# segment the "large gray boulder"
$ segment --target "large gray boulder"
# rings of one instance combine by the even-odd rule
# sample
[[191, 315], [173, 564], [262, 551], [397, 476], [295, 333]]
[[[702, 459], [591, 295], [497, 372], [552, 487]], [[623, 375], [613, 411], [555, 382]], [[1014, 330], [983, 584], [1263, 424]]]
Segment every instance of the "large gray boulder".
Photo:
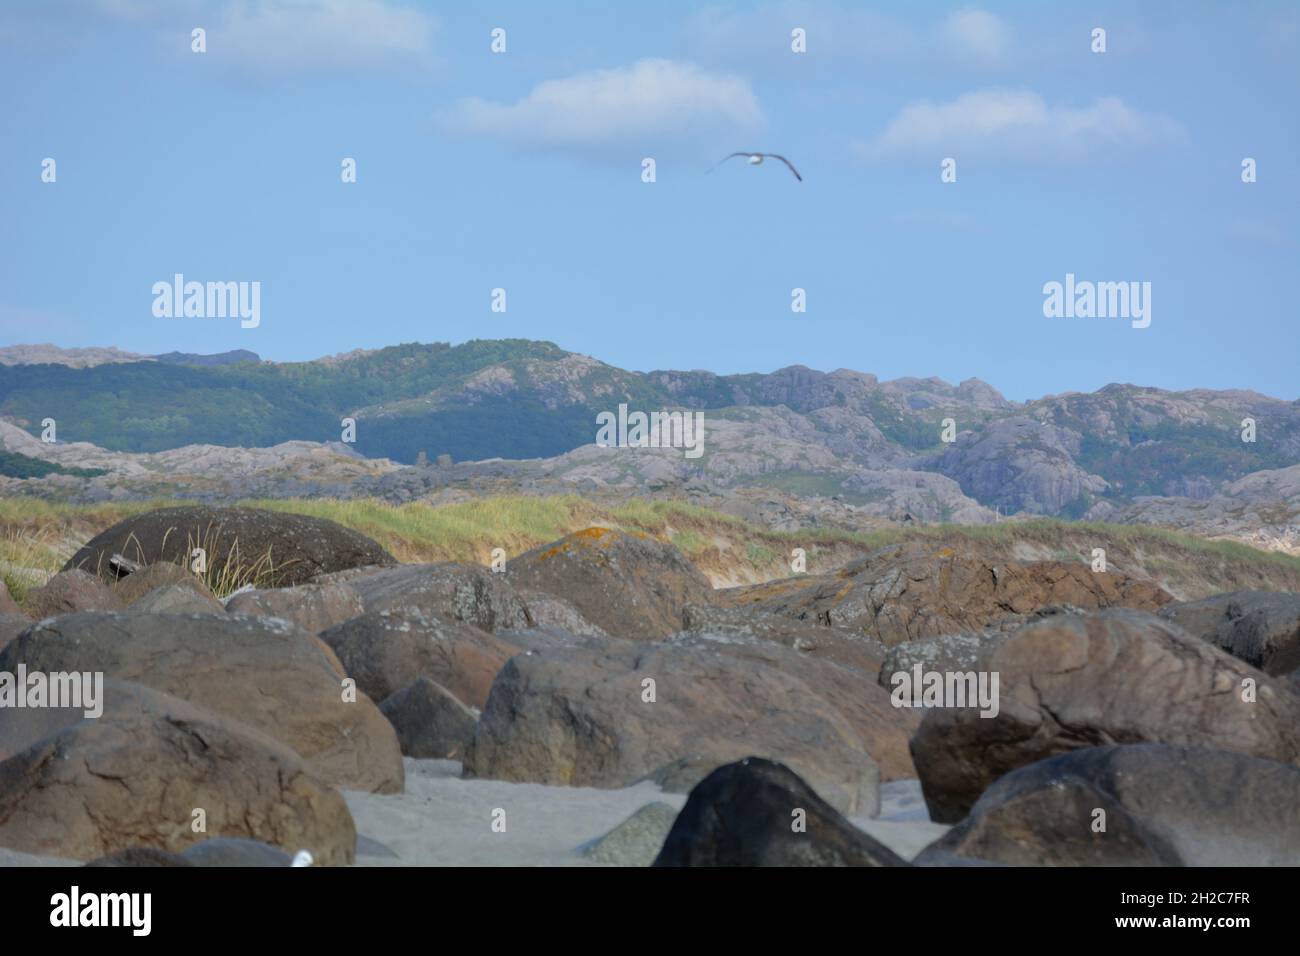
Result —
[[308, 584], [290, 588], [250, 591], [235, 595], [226, 602], [225, 609], [229, 614], [259, 617], [278, 617], [290, 621], [313, 635], [365, 613], [364, 603], [355, 589], [345, 582], [331, 582], [322, 584]]
[[336, 654], [347, 674], [357, 682], [357, 686], [374, 700], [383, 700], [423, 676], [437, 682], [468, 706], [481, 708], [486, 702], [493, 680], [500, 669], [519, 649], [482, 629], [418, 608], [372, 611], [322, 632], [320, 637]]
[[946, 855], [1026, 866], [1300, 866], [1300, 768], [1233, 752], [1158, 744], [1135, 744], [1078, 749], [1015, 770], [996, 781], [980, 798], [967, 818], [920, 854], [918, 864]]
[[421, 676], [410, 685], [384, 699], [379, 705], [381, 711], [395, 728], [403, 755], [414, 758], [460, 759], [472, 743], [477, 719], [476, 714], [442, 686]]
[[360, 596], [366, 612], [419, 610], [427, 614], [437, 614], [492, 632], [502, 628], [529, 627], [532, 623], [526, 605], [502, 574], [494, 573], [482, 567], [448, 562], [431, 564], [410, 565], [347, 576], [335, 576], [325, 580], [347, 582]]
[[[825, 689], [824, 672], [808, 673], [799, 667], [797, 653], [777, 647], [763, 648], [766, 659], [732, 655], [712, 648], [610, 641], [604, 648], [560, 647], [515, 656], [500, 670], [480, 719], [463, 768], [467, 776], [537, 783], [618, 788], [676, 766], [674, 789], [687, 789], [718, 766], [756, 753], [786, 762], [814, 784], [829, 802], [856, 816], [878, 813], [880, 771], [867, 746], [881, 713], [860, 707], [846, 684]], [[853, 686], [885, 697], [883, 690], [859, 676]]]
[[0, 670], [14, 672], [20, 662], [30, 671], [99, 671], [112, 678], [137, 682], [176, 696], [253, 727], [296, 751], [322, 779], [337, 786], [380, 792], [400, 792], [403, 787], [403, 767], [395, 732], [364, 693], [354, 701], [345, 700], [341, 679], [310, 635], [282, 620], [193, 615], [122, 613], [74, 613], [38, 623], [0, 652]]
[[1276, 680], [1150, 613], [1113, 609], [1085, 616], [1059, 616], [1022, 628], [980, 658], [979, 671], [999, 674], [1000, 698], [997, 716], [989, 718], [972, 708], [936, 708], [927, 710], [910, 748], [933, 820], [940, 822], [959, 822], [994, 780], [1015, 769], [1064, 752], [1094, 745], [1147, 742], [1210, 747], [1288, 763], [1300, 758], [1300, 702]]
[[1300, 669], [1300, 594], [1288, 592], [1241, 591], [1213, 596], [1202, 600], [1168, 605], [1160, 611], [1160, 616], [1172, 621], [1190, 633], [1209, 642], [1270, 675], [1281, 675]]
[[129, 607], [130, 613], [174, 613], [189, 614], [194, 613], [226, 615], [226, 609], [218, 600], [183, 584], [169, 584], [157, 588], [137, 598]]
[[[248, 726], [149, 688], [122, 683], [112, 685], [102, 718], [85, 720], [79, 713], [63, 713], [64, 726], [0, 763], [0, 846], [29, 853], [91, 860], [132, 846], [177, 852], [206, 836], [232, 836], [260, 840], [289, 850], [308, 849], [323, 865], [351, 863], [357, 834], [343, 798], [310, 770], [297, 754]], [[206, 833], [195, 833], [196, 810], [201, 810]]]
[[26, 603], [27, 613], [35, 620], [79, 611], [120, 609], [124, 606], [120, 598], [108, 587], [98, 579], [83, 570], [65, 570], [51, 577], [47, 583], [28, 592]]

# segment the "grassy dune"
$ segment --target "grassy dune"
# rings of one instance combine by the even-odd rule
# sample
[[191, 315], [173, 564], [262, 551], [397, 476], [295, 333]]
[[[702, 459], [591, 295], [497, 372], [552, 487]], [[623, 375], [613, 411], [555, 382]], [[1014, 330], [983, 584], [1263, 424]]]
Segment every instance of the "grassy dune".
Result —
[[[891, 528], [861, 535], [831, 530], [775, 532], [716, 511], [673, 501], [637, 501], [607, 508], [576, 496], [548, 497], [505, 496], [439, 506], [417, 503], [393, 505], [373, 500], [249, 500], [237, 504], [328, 518], [376, 539], [402, 562], [462, 561], [486, 564], [494, 547], [513, 555], [585, 527], [598, 526], [641, 531], [675, 544], [720, 587], [788, 576], [791, 549], [805, 548], [809, 573], [830, 570], [888, 544], [919, 540], [1000, 560], [1090, 560], [1093, 547], [1105, 548], [1111, 569], [1156, 581], [1181, 600], [1245, 588], [1300, 590], [1300, 557], [1260, 551], [1235, 542], [1206, 540], [1189, 534], [1145, 526], [1036, 520], [977, 526], [944, 525]], [[88, 538], [131, 514], [184, 502], [166, 501], [78, 506], [51, 503], [29, 498], [0, 499], [0, 573], [16, 598], [59, 568]]]

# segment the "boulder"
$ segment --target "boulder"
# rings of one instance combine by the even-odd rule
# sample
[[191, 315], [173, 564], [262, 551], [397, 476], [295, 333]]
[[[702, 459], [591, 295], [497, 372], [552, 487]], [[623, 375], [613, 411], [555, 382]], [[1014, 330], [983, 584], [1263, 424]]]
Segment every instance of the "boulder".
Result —
[[379, 705], [381, 711], [395, 729], [403, 755], [415, 758], [460, 759], [472, 742], [477, 716], [440, 684], [421, 676], [411, 684], [383, 700]]
[[308, 584], [290, 588], [270, 590], [255, 590], [235, 595], [226, 602], [225, 609], [229, 614], [261, 617], [278, 617], [292, 622], [310, 633], [315, 634], [365, 613], [364, 604], [356, 590], [346, 583], [338, 582], [322, 584]]
[[763, 642], [775, 644], [795, 650], [811, 658], [824, 659], [854, 668], [874, 679], [880, 670], [886, 651], [884, 645], [847, 628], [822, 626], [817, 623], [744, 608], [689, 605], [683, 609], [684, 634], [702, 637], [721, 643], [753, 644]]
[[29, 615], [36, 620], [79, 611], [122, 609], [123, 605], [119, 597], [96, 577], [82, 570], [65, 570], [53, 576], [44, 586], [33, 589], [28, 593], [26, 602]]
[[[657, 773], [659, 769], [689, 757], [691, 773], [677, 775], [679, 784], [688, 787], [717, 766], [756, 752], [788, 762], [819, 787], [828, 800], [852, 814], [873, 815], [878, 811], [880, 770], [865, 748], [865, 710], [850, 710], [835, 687], [833, 701], [822, 690], [823, 671], [807, 677], [796, 664], [797, 652], [767, 646], [767, 660], [722, 653], [709, 647], [667, 646], [610, 640], [603, 648], [563, 647], [516, 655], [498, 673], [464, 764], [465, 776], [562, 785], [620, 788]], [[883, 690], [859, 676], [855, 685], [885, 697]], [[653, 679], [654, 699], [651, 703], [646, 679]], [[770, 664], [782, 656], [786, 667]]]
[[591, 637], [602, 637], [607, 636], [604, 630], [588, 621], [572, 603], [549, 593], [530, 588], [518, 588], [517, 592], [526, 605], [534, 627], [566, 632], [578, 636]]
[[108, 677], [145, 684], [251, 726], [298, 752], [316, 774], [335, 786], [380, 792], [400, 792], [403, 787], [403, 767], [395, 732], [370, 700], [360, 693], [354, 702], [344, 701], [341, 680], [310, 635], [282, 620], [195, 615], [79, 613], [41, 622], [0, 652], [0, 670], [14, 671], [20, 661], [31, 671], [101, 671]]
[[828, 625], [837, 625], [871, 636], [886, 645], [944, 635], [1014, 628], [1026, 623], [1041, 608], [1067, 604], [1085, 611], [1119, 606], [1154, 611], [1173, 599], [1157, 586], [1114, 571], [1099, 574], [1082, 562], [1044, 561], [999, 561], [921, 540], [888, 546], [828, 574], [801, 576], [719, 592], [718, 602]]
[[[973, 708], [930, 708], [912, 741], [912, 753], [932, 819], [946, 823], [959, 822], [993, 781], [1010, 771], [1066, 751], [1105, 744], [1147, 742], [1210, 747], [1288, 763], [1300, 758], [1300, 702], [1275, 680], [1150, 613], [1115, 609], [1084, 616], [1061, 616], [1024, 627], [982, 655], [978, 670], [999, 675], [999, 711], [989, 719]], [[1254, 700], [1243, 686], [1253, 680]]]
[[678, 814], [678, 809], [664, 802], [653, 802], [640, 808], [630, 817], [601, 837], [582, 848], [582, 855], [595, 863], [606, 865], [645, 867], [653, 865]]
[[246, 838], [219, 837], [192, 844], [180, 855], [193, 865], [207, 867], [290, 867], [294, 856], [281, 847]]
[[[915, 779], [916, 771], [910, 754], [910, 739], [920, 724], [921, 715], [913, 709], [895, 707], [888, 691], [877, 685], [875, 669], [863, 669], [817, 654], [837, 639], [832, 633], [812, 650], [783, 646], [776, 641], [706, 632], [685, 632], [665, 642], [665, 650], [690, 649], [736, 660], [744, 665], [771, 668], [798, 675], [800, 680], [816, 690], [817, 696], [849, 719], [854, 726], [859, 744], [879, 767], [881, 780]], [[678, 791], [685, 793], [714, 767], [708, 767]], [[845, 658], [856, 659], [849, 638], [839, 649]], [[870, 667], [876, 658], [868, 649], [864, 666]]]
[[878, 682], [881, 687], [891, 690], [896, 686], [893, 679], [895, 674], [902, 673], [911, 674], [916, 665], [921, 665], [922, 671], [955, 672], [967, 672], [975, 669], [980, 654], [990, 641], [982, 635], [967, 634], [963, 635], [947, 635], [902, 643], [890, 648], [883, 661], [878, 676]]
[[685, 604], [708, 604], [714, 592], [707, 578], [675, 547], [643, 534], [590, 527], [512, 559], [507, 573], [513, 585], [548, 592], [573, 605], [586, 620], [608, 633], [623, 638], [650, 640], [665, 637], [683, 628], [682, 609]]
[[175, 867], [191, 867], [196, 865], [180, 854], [148, 847], [131, 847], [118, 850], [85, 863], [85, 867], [106, 868]]
[[150, 511], [127, 518], [92, 539], [72, 556], [64, 570], [80, 568], [98, 575], [103, 581], [114, 581], [118, 575], [110, 560], [117, 553], [137, 564], [188, 563], [192, 549], [200, 546], [206, 551], [208, 580], [251, 581], [265, 587], [285, 587], [305, 582], [312, 576], [358, 566], [396, 564], [395, 559], [373, 540], [329, 520], [284, 512], [247, 508], [217, 508], [197, 504]]
[[117, 595], [125, 605], [130, 606], [138, 599], [158, 588], [171, 585], [188, 587], [204, 597], [214, 597], [203, 577], [182, 564], [166, 562], [147, 565], [118, 579], [112, 586]]
[[290, 867], [293, 858], [282, 849], [256, 840], [228, 837], [218, 837], [194, 843], [181, 854], [147, 847], [134, 847], [114, 852], [85, 864], [88, 867], [191, 867], [195, 866], [214, 867]]
[[480, 708], [485, 704], [496, 673], [519, 650], [477, 627], [416, 608], [391, 611], [372, 611], [322, 632], [320, 638], [333, 649], [347, 674], [356, 680], [358, 688], [375, 700], [383, 700], [423, 676], [437, 682], [468, 706]]
[[19, 615], [0, 614], [0, 651], [4, 648], [8, 643], [18, 637], [32, 622], [29, 618]]
[[1283, 675], [1300, 668], [1300, 594], [1288, 592], [1241, 591], [1213, 596], [1202, 600], [1168, 605], [1160, 611], [1160, 616], [1172, 621], [1193, 635], [1209, 642], [1270, 675]]
[[214, 598], [184, 584], [170, 584], [155, 589], [136, 599], [129, 607], [130, 613], [226, 614], [226, 608]]
[[529, 627], [532, 623], [526, 606], [503, 576], [478, 566], [453, 563], [417, 564], [360, 574], [345, 579], [361, 597], [366, 612], [416, 610], [444, 616], [492, 632], [502, 628]]
[[992, 784], [962, 822], [925, 850], [916, 862], [923, 864], [941, 853], [1021, 866], [1300, 866], [1300, 767], [1226, 751], [1158, 744], [1133, 744], [1077, 749], [1012, 771]]
[[77, 720], [0, 763], [0, 846], [31, 853], [92, 860], [133, 846], [178, 852], [202, 837], [191, 829], [196, 808], [204, 810], [207, 835], [247, 837], [286, 847], [307, 847], [323, 864], [351, 863], [357, 834], [343, 797], [312, 773], [298, 755], [256, 731], [172, 697], [141, 688], [135, 693], [114, 694], [103, 718]]
[[26, 614], [10, 593], [6, 584], [3, 579], [0, 579], [0, 617], [22, 617]]
[[753, 757], [717, 769], [693, 790], [667, 836], [653, 866], [908, 866], [907, 862], [845, 819], [787, 766]]

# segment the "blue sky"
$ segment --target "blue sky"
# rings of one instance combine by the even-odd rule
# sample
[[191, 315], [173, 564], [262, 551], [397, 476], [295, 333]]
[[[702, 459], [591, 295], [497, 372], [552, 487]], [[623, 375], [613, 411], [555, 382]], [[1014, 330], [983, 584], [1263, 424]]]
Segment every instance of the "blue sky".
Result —
[[[1300, 252], [1300, 5], [1292, 3], [700, 4], [565, 3], [427, 4], [377, 0], [19, 2], [0, 5], [0, 345], [50, 341], [63, 346], [112, 345], [137, 352], [249, 350], [287, 361], [404, 342], [509, 337], [543, 338], [623, 367], [765, 371], [792, 364], [989, 382], [1016, 399], [1127, 382], [1171, 388], [1249, 388], [1290, 400], [1299, 398], [1296, 289]], [[155, 319], [151, 286], [180, 272], [193, 281], [260, 281], [261, 325], [243, 330], [236, 319]], [[1151, 282], [1151, 327], [1135, 330], [1126, 319], [1044, 318], [1042, 286], [1069, 273], [1086, 280]], [[802, 184], [777, 164], [709, 166], [739, 148], [783, 152], [801, 169]], [[342, 158], [357, 159], [358, 182], [340, 182]], [[191, 53], [191, 28], [207, 30], [207, 53]], [[1258, 182], [1241, 183], [1242, 158], [1257, 160]], [[957, 159], [957, 182], [940, 182], [940, 161]], [[791, 289], [806, 289], [807, 312], [791, 313]], [[506, 29], [506, 53], [490, 52], [492, 28]], [[641, 182], [642, 158], [656, 158], [657, 182]], [[1090, 51], [1092, 28], [1106, 29], [1106, 53]], [[790, 51], [793, 28], [807, 31], [807, 53]], [[489, 310], [495, 287], [507, 291], [506, 313]], [[56, 159], [57, 182], [40, 181], [44, 158]]]

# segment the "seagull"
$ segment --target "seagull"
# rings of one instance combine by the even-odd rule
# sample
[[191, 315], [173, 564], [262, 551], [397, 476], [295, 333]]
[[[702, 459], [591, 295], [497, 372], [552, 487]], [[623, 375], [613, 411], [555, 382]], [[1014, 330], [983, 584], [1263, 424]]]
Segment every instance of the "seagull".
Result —
[[788, 167], [798, 181], [802, 182], [802, 177], [791, 163], [784, 157], [778, 154], [755, 152], [734, 152], [726, 157], [709, 170], [710, 172], [730, 159], [739, 156], [747, 157], [749, 165], [760, 165], [766, 157], [781, 161]]

